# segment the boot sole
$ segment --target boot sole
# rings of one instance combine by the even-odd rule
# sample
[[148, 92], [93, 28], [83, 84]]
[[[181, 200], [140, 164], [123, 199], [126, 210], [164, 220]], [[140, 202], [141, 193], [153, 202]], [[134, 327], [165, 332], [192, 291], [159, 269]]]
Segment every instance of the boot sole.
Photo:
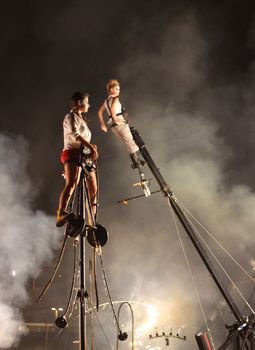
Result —
[[75, 214], [71, 213], [67, 215], [61, 220], [56, 223], [56, 227], [63, 227], [70, 219], [74, 217], [74, 215]]

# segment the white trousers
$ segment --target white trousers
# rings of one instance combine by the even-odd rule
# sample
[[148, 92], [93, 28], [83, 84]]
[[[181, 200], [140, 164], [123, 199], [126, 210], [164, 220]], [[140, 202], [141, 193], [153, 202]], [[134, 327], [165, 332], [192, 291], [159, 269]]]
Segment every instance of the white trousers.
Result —
[[121, 139], [124, 143], [126, 147], [129, 154], [135, 153], [135, 152], [139, 151], [139, 149], [134, 140], [128, 124], [121, 124], [113, 127], [111, 127], [113, 133]]

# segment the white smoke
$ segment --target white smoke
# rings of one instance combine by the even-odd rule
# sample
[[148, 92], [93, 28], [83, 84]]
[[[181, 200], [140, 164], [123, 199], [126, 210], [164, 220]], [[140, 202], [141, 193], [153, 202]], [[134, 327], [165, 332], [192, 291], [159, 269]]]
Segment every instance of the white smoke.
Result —
[[1, 325], [0, 334], [0, 347], [4, 349], [9, 348], [18, 342], [21, 335], [19, 329], [23, 329], [22, 333], [27, 332], [24, 327], [21, 308], [29, 302], [26, 287], [28, 280], [36, 274], [43, 262], [47, 261], [52, 258], [54, 248], [56, 248], [59, 236], [55, 227], [53, 218], [40, 211], [31, 209], [36, 194], [36, 190], [33, 186], [27, 172], [28, 159], [29, 157], [28, 146], [23, 137], [12, 137], [1, 134], [0, 139], [0, 225], [1, 229], [0, 242], [0, 321]]
[[[227, 111], [234, 103], [227, 93], [221, 97], [219, 106], [214, 99], [208, 77], [210, 63], [208, 45], [194, 16], [189, 14], [179, 17], [166, 28], [161, 47], [157, 52], [147, 52], [141, 47], [120, 65], [118, 79], [129, 85], [129, 90], [122, 89], [122, 99], [128, 101], [131, 123], [135, 125], [141, 134], [154, 160], [176, 195], [234, 256], [238, 259], [248, 272], [252, 274], [251, 263], [254, 259], [254, 242], [253, 235], [255, 223], [255, 195], [249, 186], [242, 184], [233, 185], [224, 172], [224, 167], [234, 156], [234, 151], [226, 142], [227, 135], [220, 136], [222, 124], [218, 118], [222, 109]], [[161, 311], [160, 322], [164, 323], [168, 314], [173, 325], [178, 328], [184, 322], [188, 324], [189, 340], [189, 349], [195, 349], [194, 332], [205, 327], [199, 307], [176, 234], [176, 230], [167, 213], [166, 203], [155, 196], [148, 199], [141, 199], [130, 203], [128, 207], [118, 209], [118, 217], [108, 209], [104, 217], [115, 236], [111, 238], [111, 258], [114, 254], [114, 261], [110, 262], [114, 285], [119, 287], [119, 294], [122, 298], [126, 296], [158, 305]], [[203, 269], [203, 264], [190, 244], [184, 240], [185, 246], [190, 257], [190, 261], [198, 286], [207, 317], [215, 320], [220, 315], [216, 310], [222, 299], [213, 283], [208, 277], [208, 272]], [[237, 284], [244, 276], [229, 259], [220, 255], [225, 267]], [[225, 339], [224, 324], [217, 319], [214, 335], [219, 346]], [[123, 186], [130, 186], [132, 176], [126, 167], [127, 173], [116, 176]], [[239, 287], [248, 299], [253, 283], [248, 281]], [[233, 292], [233, 296], [240, 309], [244, 307], [243, 300]], [[177, 344], [176, 349], [188, 348], [186, 344]], [[235, 124], [229, 123], [229, 128], [235, 128]], [[234, 321], [227, 313], [226, 319]], [[215, 252], [220, 253], [219, 246]], [[114, 185], [109, 184], [112, 191]], [[251, 310], [245, 309], [249, 315]], [[225, 279], [226, 284], [230, 283]]]

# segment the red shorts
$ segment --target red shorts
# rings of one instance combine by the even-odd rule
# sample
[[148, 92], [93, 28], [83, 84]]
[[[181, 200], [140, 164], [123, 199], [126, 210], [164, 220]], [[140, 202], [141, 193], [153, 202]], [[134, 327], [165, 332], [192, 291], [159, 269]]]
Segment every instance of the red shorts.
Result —
[[62, 151], [60, 159], [63, 164], [67, 162], [77, 162], [78, 164], [80, 157], [80, 149], [67, 149]]

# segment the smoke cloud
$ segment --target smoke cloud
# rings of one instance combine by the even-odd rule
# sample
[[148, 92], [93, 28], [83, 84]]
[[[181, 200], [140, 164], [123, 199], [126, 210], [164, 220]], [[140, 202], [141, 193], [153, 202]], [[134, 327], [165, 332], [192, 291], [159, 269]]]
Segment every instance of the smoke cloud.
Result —
[[[188, 13], [178, 18], [166, 28], [164, 37], [161, 44], [153, 53], [141, 47], [119, 66], [119, 80], [127, 83], [127, 90], [122, 86], [122, 99], [129, 102], [130, 119], [140, 132], [153, 158], [177, 197], [223, 245], [242, 265], [251, 275], [254, 256], [254, 241], [253, 237], [255, 217], [255, 196], [248, 184], [236, 183], [225, 170], [235, 157], [235, 146], [231, 144], [227, 128], [231, 128], [231, 134], [239, 127], [230, 121], [236, 119], [236, 93], [241, 90], [237, 82], [234, 94], [230, 94], [231, 86], [219, 85], [217, 90], [225, 93], [219, 96], [209, 83], [211, 64], [208, 45], [194, 14]], [[197, 349], [194, 339], [195, 332], [206, 329], [186, 265], [170, 212], [164, 199], [156, 196], [152, 198], [142, 199], [132, 202], [126, 207], [118, 209], [118, 220], [108, 207], [102, 215], [114, 237], [111, 237], [111, 269], [112, 283], [118, 291], [117, 295], [128, 299], [143, 300], [157, 306], [159, 311], [156, 326], [161, 330], [163, 326], [183, 329], [184, 334], [188, 334], [189, 342], [188, 349]], [[183, 234], [183, 241], [200, 294], [205, 311], [216, 345], [222, 344], [227, 334], [224, 328], [224, 321], [231, 323], [234, 320], [194, 249]], [[204, 236], [246, 298], [250, 300], [253, 284], [237, 269], [235, 265], [203, 232]], [[106, 180], [103, 188], [111, 187], [112, 191], [131, 193], [127, 188], [138, 178], [127, 170], [125, 174], [118, 176], [119, 185], [111, 184]], [[236, 303], [245, 314], [251, 314], [222, 272], [218, 272], [228, 286]], [[113, 166], [117, 173], [124, 167], [124, 147], [117, 146], [113, 139], [114, 147], [119, 147], [119, 151], [123, 153], [115, 158], [118, 164]], [[187, 349], [186, 342], [176, 342], [175, 349]], [[221, 120], [222, 110], [227, 111], [229, 119]], [[164, 348], [162, 339], [154, 342]], [[249, 110], [249, 105], [245, 104], [245, 109]], [[225, 319], [222, 320], [222, 309]]]
[[[0, 267], [0, 318], [1, 322], [0, 339], [0, 347], [3, 349], [9, 348], [17, 343], [21, 335], [20, 330], [23, 323], [22, 312], [22, 308], [29, 302], [26, 287], [27, 283], [39, 270], [41, 265], [52, 258], [54, 249], [56, 248], [59, 240], [59, 236], [54, 226], [54, 219], [41, 211], [37, 210], [33, 210], [33, 205], [37, 191], [33, 186], [27, 172], [27, 168], [29, 157], [29, 150], [26, 141], [21, 137], [12, 137], [2, 134], [0, 136], [0, 181], [1, 185], [0, 192], [1, 213], [0, 218], [1, 233], [0, 240], [0, 258], [1, 262]], [[23, 325], [23, 332], [27, 332]]]

